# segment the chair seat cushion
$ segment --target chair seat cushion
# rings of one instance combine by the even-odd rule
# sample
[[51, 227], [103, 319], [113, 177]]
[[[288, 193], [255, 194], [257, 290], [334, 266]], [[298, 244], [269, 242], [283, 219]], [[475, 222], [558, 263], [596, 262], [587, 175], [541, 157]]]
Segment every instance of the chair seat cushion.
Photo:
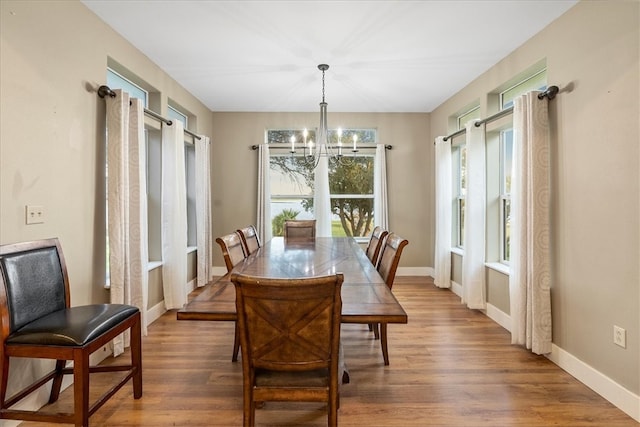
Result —
[[298, 387], [329, 387], [329, 369], [321, 369], [306, 371], [298, 371], [294, 372], [288, 371], [277, 371], [261, 369], [256, 369], [255, 374], [255, 385], [258, 387], [276, 387], [280, 388], [285, 387], [293, 388]]
[[27, 324], [10, 335], [6, 340], [6, 344], [11, 345], [19, 344], [42, 345], [73, 346], [82, 346], [90, 342], [116, 325], [138, 312], [138, 308], [133, 306], [120, 304], [96, 304], [92, 305], [78, 306], [53, 312]]

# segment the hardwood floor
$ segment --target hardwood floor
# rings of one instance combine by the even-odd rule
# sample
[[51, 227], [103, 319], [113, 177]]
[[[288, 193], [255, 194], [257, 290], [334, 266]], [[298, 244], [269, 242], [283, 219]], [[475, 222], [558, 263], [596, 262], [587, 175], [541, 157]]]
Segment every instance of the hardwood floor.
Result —
[[[495, 427], [518, 426], [590, 426], [607, 427], [638, 426], [638, 423], [545, 358], [510, 344], [510, 334], [481, 313], [466, 309], [452, 292], [434, 287], [429, 277], [396, 277], [393, 292], [408, 313], [409, 323], [405, 325], [388, 325], [390, 366], [384, 367], [379, 343], [365, 325], [343, 325], [342, 336], [346, 360], [351, 373], [351, 383], [342, 386], [339, 420], [341, 426], [442, 426]], [[91, 426], [137, 426], [153, 427], [170, 426], [242, 426], [241, 364], [232, 362], [233, 323], [176, 321], [175, 312], [168, 312], [149, 327], [149, 335], [143, 339], [143, 398], [133, 401], [131, 388], [128, 384], [90, 418]], [[326, 412], [321, 404], [267, 402], [256, 414], [257, 426], [326, 426]], [[68, 388], [52, 408], [68, 409], [71, 404], [71, 394]], [[104, 379], [97, 376], [92, 385], [96, 390], [103, 386]], [[21, 427], [42, 427], [47, 424], [24, 422]]]

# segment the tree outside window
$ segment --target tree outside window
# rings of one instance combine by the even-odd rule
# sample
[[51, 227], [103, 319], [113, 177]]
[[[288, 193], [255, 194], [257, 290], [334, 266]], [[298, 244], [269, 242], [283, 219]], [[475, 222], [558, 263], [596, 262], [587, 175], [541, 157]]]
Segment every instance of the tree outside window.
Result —
[[[351, 141], [354, 134], [358, 137], [358, 153], [354, 156], [348, 143], [343, 146], [343, 161], [338, 163], [329, 160], [329, 181], [332, 217], [332, 236], [341, 236], [364, 237], [370, 234], [374, 224], [374, 167], [376, 134], [375, 130], [366, 129], [362, 130], [345, 130], [342, 134], [343, 141]], [[304, 157], [301, 145], [296, 147], [296, 154], [290, 153], [292, 135], [300, 145], [303, 140], [302, 130], [271, 130], [267, 133], [271, 151], [271, 195], [272, 229], [274, 236], [282, 235], [282, 225], [286, 219], [313, 219], [314, 169], [315, 164]], [[336, 131], [330, 130], [328, 135], [330, 144], [337, 147], [338, 139]], [[310, 131], [307, 138], [315, 140], [315, 132]]]

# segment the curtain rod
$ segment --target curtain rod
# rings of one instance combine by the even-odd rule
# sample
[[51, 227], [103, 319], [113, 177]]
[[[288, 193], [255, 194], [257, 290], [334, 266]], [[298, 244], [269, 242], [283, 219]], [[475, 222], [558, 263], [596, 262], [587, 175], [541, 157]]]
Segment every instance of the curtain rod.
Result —
[[[503, 117], [513, 112], [513, 106], [512, 106], [482, 120], [480, 120], [474, 123], [477, 128], [483, 124], [491, 122]], [[559, 90], [558, 86], [551, 86], [543, 92], [539, 93], [537, 97], [541, 100], [545, 98], [545, 97], [550, 100], [554, 99], [557, 94], [558, 94]], [[443, 138], [444, 142], [450, 139], [466, 133], [466, 128], [463, 128]]]
[[[97, 94], [102, 98], [105, 98], [105, 96], [115, 97], [116, 93], [107, 86], [103, 85], [98, 88]], [[144, 113], [158, 120], [167, 124], [168, 125], [172, 125], [172, 121], [163, 117], [151, 110], [144, 108]], [[202, 138], [194, 133], [184, 128], [184, 132], [195, 138], [199, 140]]]
[[[290, 149], [290, 146], [284, 147], [286, 146], [272, 146], [274, 147], [270, 147], [270, 149]], [[372, 149], [376, 147], [371, 146], [359, 146], [359, 148], [368, 149]], [[259, 145], [251, 145], [250, 148], [252, 150], [257, 150], [259, 147]], [[388, 145], [384, 145], [385, 149], [390, 150], [394, 147], [394, 146], [386, 144]], [[336, 146], [332, 146], [331, 148], [337, 148]]]

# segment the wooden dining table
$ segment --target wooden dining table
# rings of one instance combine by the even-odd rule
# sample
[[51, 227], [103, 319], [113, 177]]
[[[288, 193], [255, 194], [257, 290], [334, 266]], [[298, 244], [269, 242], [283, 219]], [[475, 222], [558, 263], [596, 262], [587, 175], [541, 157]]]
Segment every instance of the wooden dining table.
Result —
[[[281, 237], [274, 237], [240, 263], [235, 266], [232, 272], [262, 277], [291, 278], [309, 277], [341, 273], [345, 276], [341, 291], [342, 303], [341, 323], [408, 323], [407, 314], [385, 283], [358, 243], [352, 237], [318, 237], [312, 240], [286, 241]], [[177, 312], [177, 320], [236, 321], [235, 290], [230, 273], [206, 285], [198, 295]]]

